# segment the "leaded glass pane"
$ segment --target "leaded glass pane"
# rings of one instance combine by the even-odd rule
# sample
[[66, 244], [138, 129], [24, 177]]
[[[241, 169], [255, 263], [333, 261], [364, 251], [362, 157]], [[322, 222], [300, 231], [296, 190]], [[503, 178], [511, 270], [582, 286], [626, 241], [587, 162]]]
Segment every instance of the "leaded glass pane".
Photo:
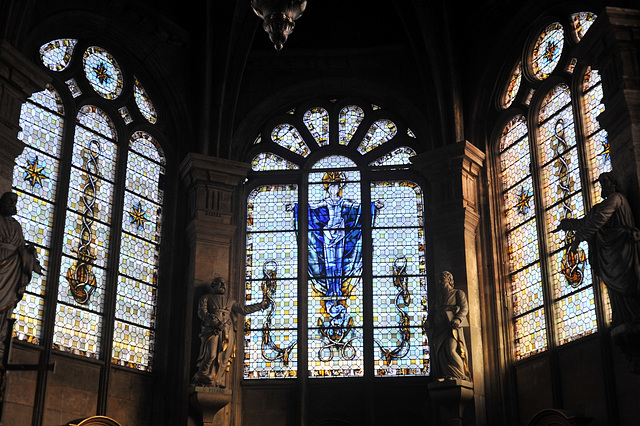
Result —
[[262, 186], [253, 190], [247, 200], [246, 303], [249, 304], [267, 298], [271, 303], [267, 309], [245, 317], [244, 378], [249, 379], [297, 377], [298, 359], [297, 330], [298, 288], [297, 284], [298, 270], [298, 258], [297, 235], [291, 215], [298, 201], [297, 188], [294, 184], [290, 186]]
[[521, 63], [518, 63], [515, 69], [510, 76], [509, 83], [506, 89], [503, 99], [503, 108], [508, 108], [513, 102], [518, 93], [522, 80], [522, 68]]
[[374, 335], [374, 370], [376, 375], [396, 376], [401, 375], [424, 375], [429, 373], [429, 354], [426, 335], [420, 327], [427, 314], [427, 299], [425, 245], [423, 222], [424, 203], [421, 188], [412, 181], [387, 181], [371, 183], [371, 197], [375, 214], [372, 232], [373, 250], [372, 254]]
[[595, 297], [593, 291], [593, 287], [589, 286], [583, 290], [555, 302], [557, 322], [556, 330], [558, 342], [561, 345], [597, 331], [597, 323], [595, 307]]
[[99, 355], [101, 346], [99, 337], [102, 333], [102, 317], [98, 314], [77, 307], [64, 305], [59, 303], [56, 309], [56, 314], [53, 339], [53, 347], [59, 350], [75, 354], [97, 359]]
[[386, 166], [390, 166], [407, 165], [411, 163], [410, 158], [416, 155], [416, 152], [412, 148], [406, 147], [400, 147], [391, 152], [386, 154], [368, 165], [374, 167]]
[[511, 275], [511, 285], [513, 309], [513, 313], [516, 317], [533, 310], [542, 306], [544, 302], [544, 296], [540, 264], [537, 263]]
[[548, 77], [557, 66], [561, 56], [564, 43], [564, 36], [563, 27], [558, 23], [553, 23], [545, 28], [538, 38], [534, 46], [531, 59], [534, 74], [538, 79], [542, 80]]
[[44, 65], [52, 71], [62, 71], [67, 68], [71, 60], [74, 48], [78, 40], [72, 39], [57, 39], [45, 44], [40, 47], [40, 58]]
[[308, 146], [304, 141], [298, 130], [293, 126], [289, 124], [280, 124], [274, 128], [271, 135], [273, 142], [303, 157], [309, 156], [310, 151]]
[[144, 117], [149, 123], [154, 124], [157, 122], [157, 115], [156, 110], [153, 103], [149, 97], [146, 91], [137, 78], [134, 77], [134, 98], [139, 110]]
[[547, 338], [544, 308], [541, 308], [515, 319], [515, 358], [519, 360], [529, 356], [543, 351], [547, 349]]
[[[22, 228], [25, 241], [35, 245], [41, 265], [47, 270], [49, 265], [49, 251], [54, 220], [53, 215], [59, 171], [59, 160], [64, 122], [62, 115], [63, 110], [60, 98], [53, 87], [49, 86], [44, 90], [34, 94], [22, 105], [19, 125], [22, 129], [17, 136], [26, 145], [22, 153], [16, 158], [13, 173], [13, 190], [18, 196], [16, 219]], [[13, 316], [15, 320], [13, 335], [19, 339], [35, 343], [40, 342], [42, 327], [43, 298], [46, 292], [47, 284], [46, 275], [34, 274], [25, 291], [25, 295], [14, 311]]]
[[145, 371], [152, 371], [152, 357], [151, 350], [154, 340], [157, 282], [157, 274], [161, 228], [164, 175], [164, 156], [156, 140], [146, 132], [138, 131], [130, 137], [130, 149], [128, 153], [120, 251], [114, 332], [114, 343], [111, 362]]
[[597, 15], [591, 12], [581, 12], [570, 15], [570, 17], [575, 37], [578, 42], [582, 39], [596, 19]]
[[[362, 331], [363, 320], [362, 315], [362, 214], [359, 172], [335, 170], [309, 174], [308, 230], [309, 320], [309, 375], [321, 377], [363, 375]], [[372, 203], [371, 210], [374, 215], [376, 208]]]
[[[608, 136], [606, 130], [602, 129], [598, 120], [598, 116], [604, 111], [605, 107], [602, 101], [603, 97], [603, 93], [601, 77], [597, 70], [588, 69], [584, 77], [582, 104], [584, 109], [585, 132], [587, 137], [585, 145], [589, 166], [590, 174], [590, 181], [595, 181], [601, 172], [607, 172], [612, 170], [610, 156]], [[594, 192], [591, 193], [594, 199], [599, 199], [599, 195]]]
[[369, 152], [392, 139], [397, 133], [397, 129], [394, 123], [386, 118], [381, 120], [378, 120], [371, 126], [358, 147], [358, 152], [362, 154]]
[[85, 52], [83, 58], [83, 64], [85, 75], [94, 90], [101, 96], [106, 99], [115, 99], [122, 93], [123, 85], [123, 76], [122, 71], [115, 59], [109, 52], [102, 48], [95, 46], [90, 46]]
[[296, 164], [289, 161], [276, 154], [269, 152], [263, 152], [255, 156], [252, 161], [252, 170], [257, 171], [287, 170], [294, 170], [300, 168]]
[[338, 120], [339, 128], [339, 141], [341, 145], [348, 145], [363, 119], [364, 119], [364, 113], [363, 109], [355, 105], [350, 105], [341, 109]]
[[329, 144], [329, 114], [324, 108], [316, 107], [305, 112], [303, 118], [303, 122], [310, 132], [319, 146], [324, 146]]

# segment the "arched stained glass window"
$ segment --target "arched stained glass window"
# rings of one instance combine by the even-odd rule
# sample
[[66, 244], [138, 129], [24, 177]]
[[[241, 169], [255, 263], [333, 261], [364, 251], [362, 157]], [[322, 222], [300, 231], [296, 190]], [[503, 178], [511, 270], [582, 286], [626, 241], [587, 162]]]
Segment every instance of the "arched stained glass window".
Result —
[[[65, 69], [74, 77], [63, 82], [56, 79], [43, 91], [33, 94], [22, 107], [19, 138], [27, 145], [14, 166], [13, 189], [19, 196], [17, 217], [25, 232], [25, 239], [35, 245], [45, 270], [42, 276], [35, 275], [14, 313], [14, 338], [33, 343], [50, 342], [51, 348], [90, 358], [107, 360], [136, 369], [151, 371], [158, 278], [158, 263], [161, 229], [165, 158], [156, 137], [140, 129], [127, 134], [128, 124], [143, 125], [128, 114], [129, 109], [139, 107], [146, 121], [155, 111], [150, 100], [141, 107], [138, 98], [144, 91], [134, 78], [122, 70], [111, 53], [98, 46], [88, 46], [80, 40], [62, 38], [43, 45], [40, 50], [43, 67], [55, 72]], [[79, 82], [90, 91], [81, 104], [73, 103], [81, 91]], [[45, 310], [45, 295], [51, 292], [57, 295], [54, 299], [55, 305]], [[72, 96], [59, 96], [61, 91], [69, 91]], [[121, 115], [109, 115], [112, 110], [119, 110]], [[102, 355], [110, 352], [112, 357]]]
[[[399, 133], [397, 124], [386, 117], [380, 108], [336, 104], [329, 107], [318, 107], [293, 112], [294, 120], [284, 114], [280, 117], [284, 123], [264, 130], [262, 141], [252, 147], [252, 173], [248, 182], [246, 263], [247, 303], [266, 297], [272, 303], [268, 309], [246, 318], [244, 373], [245, 379], [293, 378], [303, 374], [311, 377], [416, 376], [429, 374], [429, 349], [420, 325], [427, 312], [427, 296], [424, 221], [424, 198], [418, 177], [408, 169], [409, 159], [415, 152], [415, 137], [406, 127]], [[303, 122], [309, 133], [300, 132], [288, 122]], [[271, 160], [275, 151], [283, 153], [275, 165]], [[324, 129], [322, 138], [317, 137], [320, 128]], [[273, 135], [267, 144], [264, 135]]]
[[[598, 72], [587, 67], [575, 68], [575, 60], [569, 68], [560, 62], [566, 28], [572, 26], [555, 23], [548, 26], [535, 42], [531, 64], [534, 75], [541, 80], [554, 75], [561, 82], [543, 90], [537, 90], [540, 82], [523, 78], [520, 89], [532, 94], [526, 115], [521, 114], [523, 105], [506, 106], [514, 113], [501, 130], [499, 145], [499, 168], [504, 202], [503, 206], [510, 287], [512, 298], [514, 334], [514, 354], [516, 361], [597, 331], [598, 317], [594, 280], [589, 263], [586, 243], [581, 244], [576, 256], [565, 250], [574, 237], [572, 232], [554, 232], [563, 218], [582, 217], [594, 201], [594, 180], [600, 173], [611, 169], [605, 132], [597, 122], [597, 116], [603, 110], [602, 93]], [[585, 23], [594, 20], [592, 14], [573, 14], [568, 21], [583, 19]], [[580, 84], [574, 86], [561, 72], [569, 69]], [[509, 93], [514, 89], [513, 74], [503, 93]], [[569, 87], [582, 87], [580, 92], [573, 94]], [[582, 35], [590, 27], [585, 24], [582, 28]]]

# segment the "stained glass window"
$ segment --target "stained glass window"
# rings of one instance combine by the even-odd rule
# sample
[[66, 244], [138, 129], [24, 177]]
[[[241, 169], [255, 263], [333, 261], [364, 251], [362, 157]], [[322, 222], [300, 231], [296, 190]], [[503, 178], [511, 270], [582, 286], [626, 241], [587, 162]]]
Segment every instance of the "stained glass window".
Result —
[[503, 107], [506, 108], [510, 107], [518, 93], [522, 80], [522, 66], [520, 61], [512, 73], [510, 78], [509, 83], [506, 89], [503, 100]]
[[[580, 93], [570, 91], [573, 83], [561, 74], [561, 53], [566, 30], [558, 24], [551, 24], [535, 42], [532, 66], [539, 80], [556, 74], [561, 82], [543, 92], [538, 90], [535, 82], [524, 82], [539, 108], [526, 116], [514, 109], [513, 118], [503, 125], [499, 146], [499, 159], [502, 188], [510, 285], [512, 298], [514, 334], [514, 355], [517, 360], [574, 340], [597, 331], [596, 293], [594, 289], [594, 279], [588, 260], [588, 246], [582, 242], [577, 254], [568, 253], [567, 248], [574, 238], [573, 232], [554, 232], [562, 219], [582, 217], [588, 210], [587, 202], [594, 204], [594, 180], [600, 173], [611, 169], [606, 132], [598, 124], [597, 118], [602, 109], [602, 89], [598, 72], [589, 68], [578, 70], [573, 62], [573, 78], [579, 79]], [[582, 21], [582, 35], [595, 16], [578, 14], [570, 19]], [[505, 90], [509, 92], [513, 83], [513, 76]], [[527, 117], [536, 117], [532, 124]]]
[[157, 120], [157, 114], [154, 105], [141, 83], [135, 77], [134, 84], [134, 94], [136, 105], [138, 106], [139, 110], [146, 120], [151, 124], [155, 124]]
[[[292, 113], [298, 121], [282, 114], [283, 124], [267, 130], [273, 137], [253, 159], [247, 204], [246, 291], [247, 303], [267, 297], [272, 303], [267, 310], [247, 317], [245, 324], [244, 375], [245, 379], [311, 377], [360, 377], [368, 374], [382, 376], [416, 376], [429, 374], [429, 349], [421, 324], [427, 313], [427, 293], [424, 224], [424, 201], [421, 187], [408, 168], [409, 158], [415, 154], [415, 137], [406, 126], [400, 134], [397, 123], [370, 113], [382, 111], [379, 107], [337, 104], [333, 111], [318, 107]], [[263, 182], [266, 175], [279, 182], [288, 178], [290, 183], [251, 185], [252, 180]], [[296, 153], [284, 159], [271, 152], [284, 149]], [[362, 167], [359, 158], [370, 153], [378, 153]], [[404, 145], [390, 144], [399, 134], [412, 135], [403, 137]], [[309, 132], [302, 132], [288, 122], [302, 122]], [[389, 180], [388, 174], [403, 169], [403, 175]], [[381, 170], [387, 173], [385, 179], [374, 179]], [[336, 148], [343, 150], [346, 144], [349, 153], [335, 154]], [[312, 162], [306, 159], [317, 152]], [[333, 119], [339, 125], [330, 127]]]
[[563, 27], [558, 23], [553, 23], [546, 27], [544, 31], [539, 36], [533, 48], [531, 59], [531, 65], [535, 76], [541, 80], [547, 78], [555, 69], [561, 57], [565, 39]]
[[[128, 135], [114, 120], [136, 123], [127, 111], [136, 107], [134, 78], [129, 78], [110, 53], [98, 46], [88, 46], [80, 40], [63, 39], [49, 42], [40, 49], [42, 65], [53, 73], [64, 69], [74, 77], [63, 82], [56, 80], [43, 91], [36, 93], [22, 106], [19, 137], [26, 145], [22, 154], [16, 158], [13, 179], [13, 189], [19, 196], [17, 218], [25, 231], [25, 239], [35, 245], [46, 272], [41, 276], [35, 274], [15, 312], [14, 338], [39, 344], [47, 332], [54, 349], [94, 359], [110, 359], [102, 356], [106, 349], [112, 353], [112, 362], [145, 371], [151, 370], [158, 280], [158, 263], [161, 228], [165, 159], [156, 137], [140, 130]], [[81, 78], [90, 84], [99, 96], [89, 95], [80, 105], [74, 102], [80, 91], [78, 82]], [[55, 306], [45, 309], [45, 295], [50, 292], [57, 294]], [[126, 174], [118, 173], [120, 161], [126, 161]], [[74, 48], [85, 53], [73, 61]], [[116, 318], [114, 324], [103, 323], [112, 315]], [[113, 116], [106, 112], [116, 110], [122, 114]], [[55, 221], [56, 211], [64, 216]], [[64, 91], [73, 96], [59, 96]], [[113, 218], [121, 213], [122, 221]], [[128, 96], [120, 97], [127, 90]]]

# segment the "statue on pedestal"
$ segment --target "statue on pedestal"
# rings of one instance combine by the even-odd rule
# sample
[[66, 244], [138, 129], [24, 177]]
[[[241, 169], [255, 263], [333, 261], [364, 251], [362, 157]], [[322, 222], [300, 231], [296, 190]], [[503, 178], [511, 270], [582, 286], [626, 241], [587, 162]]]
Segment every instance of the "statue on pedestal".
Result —
[[627, 199], [619, 190], [619, 185], [614, 174], [606, 171], [598, 177], [601, 187], [601, 196], [605, 200], [593, 206], [586, 216], [580, 219], [563, 219], [556, 231], [575, 231], [575, 237], [569, 248], [570, 253], [577, 253], [579, 242], [587, 240], [589, 247], [589, 261], [596, 275], [600, 277], [607, 287], [612, 309], [612, 326], [640, 323], [640, 230], [635, 227], [634, 219]]
[[454, 289], [454, 282], [453, 275], [447, 271], [443, 271], [439, 279], [440, 291], [435, 307], [431, 309], [427, 318], [423, 323], [423, 327], [428, 334], [432, 357], [434, 374], [439, 379], [460, 379], [472, 382], [467, 360], [467, 350], [462, 327], [468, 326], [467, 316], [468, 312], [468, 304], [466, 296], [462, 290]]
[[192, 384], [200, 386], [208, 386], [225, 387], [224, 376], [230, 359], [233, 354], [237, 329], [238, 315], [242, 316], [265, 309], [270, 305], [266, 299], [258, 303], [242, 307], [237, 301], [226, 295], [226, 284], [222, 278], [218, 277], [211, 282], [211, 291], [200, 298], [198, 305], [198, 316], [202, 320], [200, 337], [201, 341], [200, 350], [196, 365], [198, 369], [192, 380]]
[[5, 192], [0, 198], [0, 360], [4, 359], [5, 343], [12, 332], [9, 328], [9, 320], [15, 307], [22, 298], [26, 287], [30, 282], [33, 272], [42, 273], [41, 266], [37, 258], [37, 253], [35, 247], [25, 243], [23, 232], [21, 226], [12, 216], [17, 213], [17, 194], [10, 192]]

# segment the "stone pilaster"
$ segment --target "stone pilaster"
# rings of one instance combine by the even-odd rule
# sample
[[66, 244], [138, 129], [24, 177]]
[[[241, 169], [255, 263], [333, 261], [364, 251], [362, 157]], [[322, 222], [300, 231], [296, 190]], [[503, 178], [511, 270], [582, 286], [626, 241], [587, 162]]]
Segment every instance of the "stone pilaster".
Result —
[[427, 211], [431, 212], [427, 220], [427, 231], [431, 238], [434, 262], [432, 270], [436, 276], [446, 269], [453, 274], [456, 288], [463, 290], [467, 295], [469, 303], [469, 327], [465, 330], [468, 348], [470, 369], [473, 377], [474, 399], [476, 418], [480, 421], [485, 418], [484, 407], [484, 367], [482, 346], [480, 291], [479, 285], [477, 228], [480, 220], [479, 197], [480, 173], [485, 157], [484, 153], [468, 142], [464, 141], [414, 157], [412, 160], [417, 170], [428, 179]]
[[[191, 217], [186, 229], [190, 252], [188, 285], [194, 302], [202, 294], [199, 290], [216, 276], [220, 276], [229, 283], [228, 290], [236, 300], [241, 300], [239, 290], [243, 286], [233, 282], [238, 264], [234, 257], [236, 241], [237, 218], [234, 213], [237, 204], [241, 186], [247, 175], [250, 165], [200, 154], [190, 153], [179, 168], [181, 176], [188, 193], [188, 209]], [[200, 389], [196, 387], [190, 390], [190, 398], [195, 409], [200, 411], [204, 424], [212, 426], [230, 425], [232, 401], [239, 397], [233, 391], [233, 371], [226, 374], [227, 387], [224, 393], [213, 389]], [[195, 359], [200, 342], [191, 343], [192, 356], [185, 359]], [[199, 329], [199, 321], [195, 321], [191, 327]], [[190, 314], [197, 320], [191, 306]], [[191, 335], [193, 330], [186, 330], [187, 335]]]
[[22, 105], [32, 93], [43, 89], [50, 78], [44, 69], [32, 63], [18, 51], [5, 41], [0, 41], [0, 194], [11, 190], [14, 162], [15, 158], [24, 150], [24, 144], [16, 138], [20, 129], [18, 125]]

